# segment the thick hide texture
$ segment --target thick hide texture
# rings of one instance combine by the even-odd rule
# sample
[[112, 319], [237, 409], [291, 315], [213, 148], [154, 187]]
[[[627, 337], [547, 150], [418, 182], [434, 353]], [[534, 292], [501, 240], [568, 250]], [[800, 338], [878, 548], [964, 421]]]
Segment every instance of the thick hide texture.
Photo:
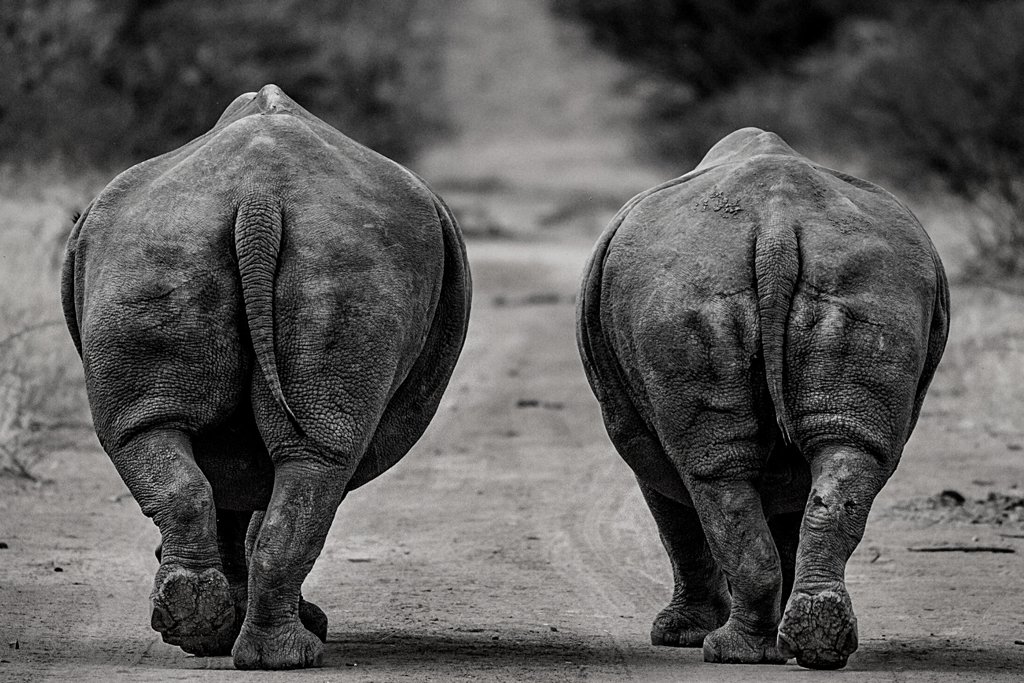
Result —
[[708, 661], [780, 662], [794, 655], [802, 665], [821, 668], [841, 667], [856, 646], [856, 623], [843, 582], [844, 564], [860, 539], [874, 497], [896, 467], [945, 344], [948, 328], [948, 285], [938, 255], [918, 221], [901, 201], [873, 184], [818, 165], [794, 152], [776, 135], [748, 127], [723, 138], [692, 172], [638, 195], [621, 210], [599, 240], [584, 273], [578, 305], [578, 342], [587, 375], [600, 404], [610, 438], [639, 481], [673, 563], [677, 583], [672, 602], [655, 622], [651, 637], [658, 644], [702, 646]]
[[385, 472], [411, 448], [432, 418], [462, 348], [468, 321], [471, 286], [464, 246], [453, 217], [441, 199], [412, 172], [343, 136], [295, 103], [274, 85], [237, 97], [211, 131], [179, 149], [133, 167], [111, 181], [78, 220], [69, 241], [62, 279], [62, 297], [68, 328], [81, 355], [95, 427], [101, 443], [141, 507], [161, 530], [160, 566], [152, 597], [153, 625], [168, 641], [198, 654], [233, 654], [240, 668], [292, 668], [319, 664], [327, 628], [323, 612], [301, 598], [299, 588], [319, 553], [337, 507], [346, 492]]

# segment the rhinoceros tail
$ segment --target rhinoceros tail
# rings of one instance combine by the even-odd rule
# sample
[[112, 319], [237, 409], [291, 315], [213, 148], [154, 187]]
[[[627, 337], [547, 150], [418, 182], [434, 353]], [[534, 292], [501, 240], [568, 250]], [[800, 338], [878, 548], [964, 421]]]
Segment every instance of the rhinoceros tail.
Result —
[[786, 443], [792, 443], [789, 419], [784, 396], [784, 344], [787, 319], [800, 268], [798, 241], [793, 223], [786, 218], [785, 212], [775, 206], [773, 201], [764, 215], [764, 220], [755, 237], [754, 265], [761, 333], [761, 342], [768, 388], [775, 410], [777, 422]]
[[275, 352], [273, 303], [273, 292], [283, 228], [281, 205], [276, 199], [256, 196], [243, 200], [238, 208], [235, 220], [234, 239], [240, 276], [244, 306], [255, 356], [270, 390], [298, 433], [304, 433], [285, 397], [278, 372]]

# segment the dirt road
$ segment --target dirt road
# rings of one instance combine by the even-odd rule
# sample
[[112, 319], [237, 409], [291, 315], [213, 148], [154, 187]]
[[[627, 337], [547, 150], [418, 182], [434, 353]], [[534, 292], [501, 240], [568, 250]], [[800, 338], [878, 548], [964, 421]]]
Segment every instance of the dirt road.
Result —
[[[340, 510], [323, 553], [303, 592], [331, 617], [324, 669], [273, 674], [233, 671], [229, 658], [197, 659], [163, 643], [148, 626], [147, 598], [155, 568], [156, 529], [140, 512], [87, 429], [75, 432], [76, 446], [50, 455], [40, 472], [53, 481], [38, 488], [0, 479], [0, 590], [0, 681], [152, 681], [629, 680], [772, 681], [776, 680], [915, 681], [1019, 680], [1024, 671], [1024, 611], [1024, 538], [1008, 537], [1021, 527], [943, 523], [932, 510], [907, 504], [956, 485], [969, 500], [1021, 482], [1020, 445], [998, 430], [981, 428], [988, 417], [949, 414], [969, 396], [978, 371], [963, 369], [970, 340], [953, 338], [949, 367], [941, 373], [899, 470], [876, 504], [866, 537], [848, 567], [848, 583], [859, 618], [861, 647], [843, 672], [807, 672], [795, 666], [744, 667], [703, 664], [699, 651], [650, 647], [649, 622], [670, 596], [671, 572], [634, 482], [607, 440], [578, 359], [573, 336], [573, 295], [590, 240], [562, 243], [474, 242], [469, 245], [476, 288], [474, 312], [466, 349], [437, 417], [416, 448], [390, 472], [351, 495]], [[1003, 546], [1017, 553], [912, 552], [907, 548], [943, 544]], [[988, 303], [1021, 320], [1019, 299]], [[1000, 296], [956, 291], [954, 303], [974, 311], [972, 296]]]

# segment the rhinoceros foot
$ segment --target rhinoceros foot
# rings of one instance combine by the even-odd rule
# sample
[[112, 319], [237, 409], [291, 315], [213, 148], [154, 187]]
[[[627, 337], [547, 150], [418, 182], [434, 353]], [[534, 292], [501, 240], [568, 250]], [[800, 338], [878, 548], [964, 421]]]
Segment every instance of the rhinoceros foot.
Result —
[[[323, 655], [323, 645], [320, 639], [296, 619], [281, 626], [265, 629], [255, 627], [248, 623], [243, 625], [232, 651], [235, 668], [244, 670], [257, 669], [273, 670], [318, 667], [322, 665]], [[326, 628], [326, 616], [323, 622]]]
[[733, 621], [729, 621], [722, 627], [710, 633], [704, 638], [703, 653], [705, 662], [722, 663], [757, 664], [784, 664], [787, 659], [777, 648], [775, 634], [762, 635], [746, 632], [737, 627]]
[[778, 648], [789, 657], [796, 657], [799, 666], [815, 669], [838, 669], [846, 665], [848, 658], [858, 647], [857, 624], [848, 593], [840, 583], [816, 594], [795, 592], [790, 599], [778, 631]]
[[299, 611], [299, 618], [303, 626], [317, 637], [322, 642], [326, 642], [328, 626], [328, 619], [326, 615], [316, 604], [307, 601], [300, 596]]
[[235, 605], [227, 579], [219, 570], [210, 568], [199, 572], [175, 565], [169, 566], [163, 565], [158, 572], [151, 598], [151, 624], [154, 630], [160, 632], [164, 641], [180, 647], [187, 652], [201, 656], [228, 655], [238, 630]]
[[709, 633], [726, 623], [729, 613], [729, 607], [727, 603], [718, 605], [680, 606], [671, 603], [659, 613], [652, 624], [651, 633], [651, 644], [658, 646], [683, 647], [700, 647]]

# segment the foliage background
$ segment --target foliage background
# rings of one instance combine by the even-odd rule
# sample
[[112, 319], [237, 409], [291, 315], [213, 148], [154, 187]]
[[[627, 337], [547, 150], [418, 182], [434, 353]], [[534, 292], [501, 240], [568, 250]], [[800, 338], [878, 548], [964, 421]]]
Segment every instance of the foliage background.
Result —
[[740, 127], [752, 125], [772, 130], [809, 155], [861, 166], [860, 171], [905, 192], [945, 191], [973, 206], [977, 213], [968, 223], [977, 254], [964, 275], [989, 278], [1024, 275], [1024, 39], [1024, 3], [1017, 0], [892, 0], [888, 2], [825, 0], [551, 0], [557, 11], [588, 24], [594, 41], [635, 64], [634, 94], [643, 101], [642, 144], [649, 155], [680, 167], [692, 166], [720, 137]]
[[633, 192], [690, 169], [719, 138], [743, 125], [771, 129], [814, 160], [881, 182], [913, 205], [957, 277], [1024, 291], [1024, 40], [1024, 0], [224, 0], [1, 0], [0, 5], [0, 470], [27, 471], [12, 454], [29, 452], [44, 428], [87, 419], [79, 364], [61, 326], [56, 293], [58, 267], [73, 211], [82, 208], [113, 174], [132, 163], [168, 151], [206, 131], [235, 96], [274, 82], [309, 110], [355, 139], [414, 167], [447, 198], [467, 234], [533, 236], [571, 229], [588, 239]]
[[35, 159], [57, 155], [81, 165], [117, 165], [144, 159], [175, 148], [209, 129], [233, 97], [272, 82], [346, 134], [392, 157], [409, 158], [444, 128], [443, 104], [437, 96], [439, 76], [437, 23], [429, 20], [445, 0], [153, 0], [6, 0], [0, 6], [0, 148], [6, 158]]

